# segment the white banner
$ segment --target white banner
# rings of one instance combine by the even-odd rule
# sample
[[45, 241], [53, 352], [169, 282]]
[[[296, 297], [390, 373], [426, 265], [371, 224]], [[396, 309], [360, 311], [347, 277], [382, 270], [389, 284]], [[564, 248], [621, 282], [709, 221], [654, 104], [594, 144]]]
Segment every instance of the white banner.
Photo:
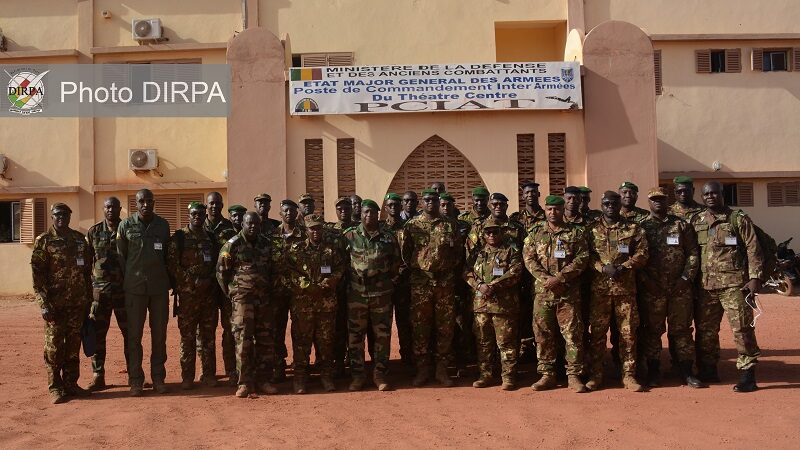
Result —
[[553, 109], [582, 109], [582, 97], [579, 62], [525, 62], [512, 63], [408, 65], [295, 68], [290, 69], [290, 114], [295, 115], [354, 114], [413, 112], [512, 110]]

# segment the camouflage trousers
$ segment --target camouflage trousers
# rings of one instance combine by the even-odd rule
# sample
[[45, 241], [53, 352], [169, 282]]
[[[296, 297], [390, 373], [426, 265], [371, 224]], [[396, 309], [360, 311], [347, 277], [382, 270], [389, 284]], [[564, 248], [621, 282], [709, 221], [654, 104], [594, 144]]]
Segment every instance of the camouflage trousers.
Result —
[[[222, 329], [222, 337], [221, 341], [224, 369], [226, 374], [233, 374], [236, 370], [235, 340], [233, 336], [231, 325], [232, 303], [228, 297], [217, 289], [215, 296], [216, 307], [219, 311], [219, 323]], [[200, 337], [198, 332], [198, 348], [200, 345]]]
[[538, 363], [537, 370], [541, 375], [556, 375], [556, 363], [560, 345], [565, 345], [565, 355], [568, 375], [581, 375], [584, 369], [584, 328], [582, 316], [580, 295], [574, 298], [566, 298], [559, 301], [553, 301], [541, 300], [538, 296], [534, 301], [534, 318], [533, 327], [536, 338]]
[[366, 297], [351, 289], [348, 293], [348, 323], [349, 349], [351, 373], [356, 377], [364, 374], [364, 341], [368, 326], [372, 327], [375, 338], [373, 357], [376, 371], [383, 373], [388, 372], [388, 365], [390, 353], [392, 316], [392, 298], [391, 294], [372, 297]]
[[670, 346], [674, 348], [675, 361], [694, 361], [695, 355], [695, 348], [692, 336], [692, 326], [694, 302], [691, 289], [682, 292], [660, 293], [640, 292], [639, 310], [640, 320], [640, 352], [644, 360], [659, 360], [662, 349], [662, 337], [667, 331]]
[[236, 352], [237, 370], [239, 377], [238, 385], [251, 385], [266, 382], [271, 378], [274, 359], [274, 337], [273, 332], [274, 308], [263, 298], [263, 294], [257, 293], [238, 292], [232, 295], [232, 330], [236, 343]]
[[477, 349], [476, 338], [474, 330], [474, 321], [473, 302], [471, 289], [467, 283], [456, 280], [455, 311], [455, 321], [453, 345], [453, 352], [455, 355], [456, 362], [459, 367], [464, 367], [470, 363], [474, 363], [477, 357]]
[[520, 353], [535, 352], [537, 351], [536, 343], [537, 341], [534, 328], [534, 306], [533, 281], [529, 272], [524, 271], [520, 285], [520, 293], [519, 297], [520, 301], [519, 322], [519, 339]]
[[180, 293], [179, 298], [178, 326], [180, 334], [180, 359], [182, 380], [192, 382], [195, 378], [197, 354], [199, 354], [201, 362], [202, 377], [215, 377], [216, 371], [216, 333], [217, 309], [214, 297], [206, 293]]
[[415, 359], [418, 366], [430, 365], [432, 361], [430, 344], [435, 338], [436, 346], [436, 361], [447, 364], [451, 356], [455, 322], [455, 299], [453, 282], [440, 285], [431, 282], [426, 284], [411, 284], [411, 312], [414, 352]]
[[80, 370], [79, 354], [81, 347], [81, 328], [87, 312], [82, 304], [77, 307], [56, 310], [56, 322], [45, 322], [44, 331], [44, 357], [48, 378], [48, 389], [52, 392], [64, 392], [65, 386], [76, 384], [79, 378]]
[[719, 333], [723, 312], [727, 314], [729, 323], [734, 336], [734, 340], [738, 354], [737, 361], [737, 368], [741, 370], [749, 369], [755, 365], [760, 354], [753, 326], [753, 309], [746, 304], [742, 291], [737, 287], [715, 290], [701, 290], [696, 306], [695, 313], [697, 361], [699, 365], [716, 366], [720, 357]]
[[291, 294], [284, 290], [279, 290], [270, 299], [273, 309], [273, 317], [272, 322], [273, 326], [273, 330], [275, 365], [276, 370], [286, 367], [285, 359], [288, 355], [286, 344], [286, 334], [288, 323], [289, 313], [289, 309], [291, 302]]
[[115, 317], [123, 338], [123, 353], [127, 366], [128, 355], [126, 350], [128, 346], [127, 315], [125, 308], [125, 301], [124, 292], [108, 292], [106, 293], [95, 290], [93, 294], [95, 301], [99, 303], [99, 308], [95, 315], [96, 343], [96, 351], [94, 356], [92, 356], [92, 364], [93, 372], [98, 375], [104, 375], [105, 371], [105, 362], [107, 354], [106, 345], [107, 334], [110, 328], [112, 312]]
[[603, 361], [607, 348], [607, 336], [613, 315], [620, 336], [619, 343], [623, 374], [632, 376], [636, 374], [636, 334], [639, 322], [636, 299], [635, 295], [611, 295], [592, 293], [590, 308], [590, 323], [589, 327], [590, 337], [590, 371], [592, 375], [601, 375], [603, 370]]
[[293, 364], [294, 376], [303, 378], [308, 376], [309, 361], [312, 344], [316, 351], [316, 365], [320, 370], [321, 377], [331, 377], [333, 369], [333, 352], [336, 311], [316, 311], [309, 307], [293, 307], [291, 309], [291, 331], [293, 355]]
[[499, 350], [501, 369], [502, 380], [514, 381], [516, 374], [516, 368], [518, 356], [518, 318], [516, 314], [500, 314], [475, 312], [473, 327], [477, 343], [477, 355], [481, 374], [491, 376], [492, 370], [494, 364], [495, 344]]
[[410, 286], [406, 283], [402, 283], [396, 287], [392, 295], [392, 301], [394, 308], [394, 318], [398, 336], [399, 346], [399, 352], [402, 360], [409, 363], [413, 362], [413, 351], [412, 328], [410, 317]]
[[337, 307], [335, 316], [334, 339], [333, 360], [337, 371], [343, 371], [345, 366], [345, 359], [347, 358], [349, 337], [348, 339], [347, 300], [347, 287], [348, 283], [342, 279], [337, 286], [336, 292], [337, 298]]

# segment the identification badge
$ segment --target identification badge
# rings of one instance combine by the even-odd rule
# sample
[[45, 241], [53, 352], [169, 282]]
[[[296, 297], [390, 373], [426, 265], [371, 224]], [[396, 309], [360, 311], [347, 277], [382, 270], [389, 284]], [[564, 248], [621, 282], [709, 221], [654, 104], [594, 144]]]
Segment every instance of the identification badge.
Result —
[[204, 262], [211, 262], [212, 260], [210, 253], [206, 252], [203, 252], [203, 256]]
[[620, 243], [619, 245], [618, 243], [618, 251], [623, 254], [629, 254], [629, 245], [624, 243]]
[[330, 274], [332, 273], [331, 266], [326, 265], [322, 265], [320, 269], [321, 274]]
[[492, 275], [495, 276], [503, 276], [504, 274], [504, 269], [500, 267], [494, 267], [493, 270]]
[[726, 236], [725, 239], [725, 245], [735, 246], [738, 244], [736, 236]]
[[562, 249], [560, 250], [556, 249], [554, 253], [555, 258], [562, 259], [566, 258], [566, 251]]
[[84, 266], [84, 258], [80, 257], [76, 258], [76, 260], [77, 266]]
[[163, 250], [163, 247], [161, 242], [155, 242], [154, 245], [154, 249], [157, 250]]
[[675, 234], [671, 235], [668, 235], [666, 239], [667, 243], [667, 245], [679, 245], [679, 236]]

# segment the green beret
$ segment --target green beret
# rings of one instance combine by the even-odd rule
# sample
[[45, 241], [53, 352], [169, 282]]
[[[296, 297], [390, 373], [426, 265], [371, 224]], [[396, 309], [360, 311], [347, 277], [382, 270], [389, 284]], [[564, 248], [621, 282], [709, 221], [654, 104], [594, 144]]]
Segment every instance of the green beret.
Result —
[[395, 193], [387, 193], [384, 199], [385, 200], [392, 200], [401, 201], [402, 199], [403, 198], [399, 195]]
[[636, 192], [638, 192], [638, 186], [633, 183], [629, 181], [625, 181], [620, 185], [619, 189], [621, 189], [625, 188], [630, 189]]
[[479, 187], [475, 187], [472, 191], [472, 196], [478, 198], [487, 198], [491, 194], [490, 193], [487, 188], [482, 186], [477, 186]]
[[442, 200], [446, 200], [451, 202], [455, 202], [453, 195], [447, 192], [442, 192], [444, 193], [439, 194], [440, 199]]
[[591, 193], [592, 191], [589, 187], [585, 186], [579, 186], [578, 188], [581, 193]]
[[188, 209], [189, 211], [194, 210], [205, 210], [208, 208], [203, 203], [194, 201], [196, 202], [190, 202], [188, 205]]
[[545, 199], [545, 205], [548, 206], [555, 206], [564, 205], [565, 201], [562, 197], [553, 195], [548, 195]]
[[229, 213], [238, 212], [245, 212], [248, 210], [244, 206], [237, 204], [229, 207], [228, 210]]
[[380, 209], [378, 204], [374, 200], [368, 199], [363, 199], [361, 203], [361, 207], [364, 208], [372, 208], [378, 210]]
[[65, 210], [69, 212], [69, 213], [73, 213], [70, 207], [66, 204], [61, 202], [56, 202], [58, 203], [54, 203], [51, 207], [51, 212], [55, 212], [57, 210]]
[[691, 177], [687, 176], [678, 176], [673, 179], [674, 184], [693, 184], [693, 180]]
[[431, 195], [439, 196], [438, 190], [437, 192], [436, 190], [429, 188], [427, 188], [422, 190], [422, 196]]

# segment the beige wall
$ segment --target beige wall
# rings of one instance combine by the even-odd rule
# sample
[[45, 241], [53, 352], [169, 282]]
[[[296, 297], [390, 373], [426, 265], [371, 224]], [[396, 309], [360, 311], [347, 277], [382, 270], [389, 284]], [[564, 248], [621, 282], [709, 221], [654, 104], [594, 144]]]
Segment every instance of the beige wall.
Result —
[[566, 21], [554, 22], [537, 23], [533, 24], [525, 22], [504, 23], [496, 24], [495, 32], [496, 52], [496, 62], [534, 61], [562, 61], [564, 55], [566, 39]]
[[3, 0], [0, 4], [0, 28], [6, 37], [9, 51], [57, 50], [77, 48], [77, 0], [60, 0], [56, 1], [40, 0]]

